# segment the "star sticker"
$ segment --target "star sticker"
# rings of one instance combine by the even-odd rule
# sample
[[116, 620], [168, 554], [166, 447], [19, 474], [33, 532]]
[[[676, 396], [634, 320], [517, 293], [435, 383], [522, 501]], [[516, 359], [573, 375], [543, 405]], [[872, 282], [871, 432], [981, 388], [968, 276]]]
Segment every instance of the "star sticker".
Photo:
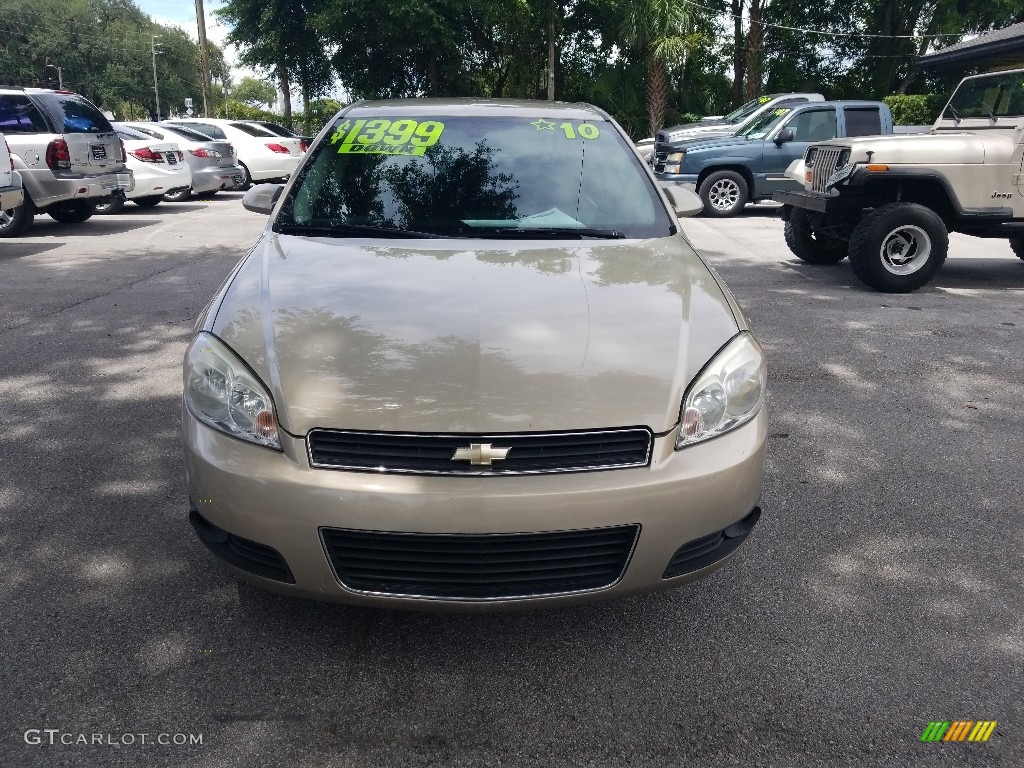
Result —
[[554, 130], [555, 126], [555, 122], [548, 121], [543, 118], [541, 118], [529, 124], [536, 126], [537, 131], [546, 130]]

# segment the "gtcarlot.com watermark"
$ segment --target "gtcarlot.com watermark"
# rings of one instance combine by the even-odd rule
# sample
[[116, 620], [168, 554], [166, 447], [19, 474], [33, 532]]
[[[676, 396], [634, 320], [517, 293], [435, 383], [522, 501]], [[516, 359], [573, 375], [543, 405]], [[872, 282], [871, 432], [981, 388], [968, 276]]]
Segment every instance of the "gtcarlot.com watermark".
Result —
[[23, 736], [25, 743], [34, 746], [84, 746], [129, 747], [148, 745], [175, 746], [191, 746], [203, 744], [203, 734], [178, 732], [142, 733], [129, 732], [115, 733], [75, 732], [55, 728], [43, 728], [41, 729], [27, 729]]

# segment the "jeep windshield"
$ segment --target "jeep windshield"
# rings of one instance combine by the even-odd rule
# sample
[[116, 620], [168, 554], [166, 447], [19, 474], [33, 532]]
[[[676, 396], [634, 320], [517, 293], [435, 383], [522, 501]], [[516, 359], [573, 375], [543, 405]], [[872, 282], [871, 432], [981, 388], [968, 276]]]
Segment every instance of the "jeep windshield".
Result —
[[344, 237], [426, 236], [504, 238], [526, 235], [547, 238], [664, 237], [677, 231], [639, 159], [612, 124], [604, 120], [525, 116], [413, 116], [358, 110], [338, 119], [303, 166], [275, 222], [275, 232]]
[[1015, 117], [1024, 116], [1024, 74], [1019, 71], [1013, 73], [1002, 73], [966, 79], [960, 84], [943, 113], [943, 117], [957, 121], [969, 118], [986, 118], [997, 121], [1002, 117]]

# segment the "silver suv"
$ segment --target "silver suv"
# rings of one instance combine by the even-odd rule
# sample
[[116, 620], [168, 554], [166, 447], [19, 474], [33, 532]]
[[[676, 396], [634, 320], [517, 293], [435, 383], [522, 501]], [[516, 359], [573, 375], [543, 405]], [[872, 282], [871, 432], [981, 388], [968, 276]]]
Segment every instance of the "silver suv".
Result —
[[0, 219], [0, 237], [13, 237], [22, 234], [31, 224], [36, 213], [46, 213], [62, 223], [81, 223], [93, 215], [95, 204], [109, 198], [122, 196], [134, 186], [133, 176], [125, 166], [123, 145], [106, 118], [94, 105], [82, 96], [64, 91], [3, 86], [0, 90], [0, 130], [10, 147], [14, 169], [20, 173], [24, 187], [24, 202], [21, 206], [4, 211]]

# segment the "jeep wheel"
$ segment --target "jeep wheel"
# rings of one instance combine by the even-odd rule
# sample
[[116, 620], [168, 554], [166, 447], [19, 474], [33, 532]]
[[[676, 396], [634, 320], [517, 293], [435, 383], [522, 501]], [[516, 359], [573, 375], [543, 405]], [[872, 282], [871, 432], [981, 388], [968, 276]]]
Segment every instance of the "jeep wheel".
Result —
[[0, 238], [17, 237], [27, 230], [33, 222], [35, 210], [33, 205], [27, 196], [21, 206], [12, 209], [0, 210]]
[[55, 220], [61, 223], [68, 224], [75, 224], [84, 222], [93, 216], [95, 209], [90, 205], [86, 203], [64, 203], [52, 208], [47, 211], [48, 215]]
[[735, 215], [742, 210], [748, 199], [748, 186], [742, 175], [733, 171], [717, 171], [707, 176], [701, 184], [699, 190], [699, 195], [704, 203], [703, 214], [710, 217], [726, 217]]
[[1024, 237], [1017, 237], [1009, 239], [1009, 243], [1011, 248], [1018, 257], [1024, 260]]
[[847, 256], [848, 245], [844, 241], [816, 234], [812, 227], [812, 215], [804, 209], [794, 208], [784, 226], [785, 241], [790, 250], [800, 259], [811, 264], [835, 264]]
[[948, 248], [948, 233], [942, 219], [930, 209], [918, 204], [898, 202], [881, 206], [865, 217], [854, 230], [850, 241], [849, 256], [854, 272], [861, 281], [879, 291], [890, 293], [904, 293], [913, 291], [925, 285], [932, 279], [946, 259]]
[[97, 204], [94, 207], [96, 214], [109, 215], [118, 213], [125, 205], [125, 198], [121, 197], [114, 197], [109, 202]]

